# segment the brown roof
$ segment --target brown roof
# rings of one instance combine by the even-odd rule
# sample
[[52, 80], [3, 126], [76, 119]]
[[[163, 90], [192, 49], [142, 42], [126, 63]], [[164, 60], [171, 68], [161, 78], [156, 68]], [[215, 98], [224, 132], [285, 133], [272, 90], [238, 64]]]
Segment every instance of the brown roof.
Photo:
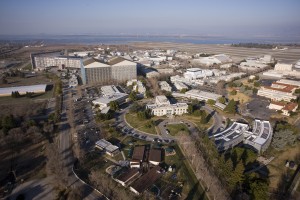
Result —
[[131, 185], [131, 187], [137, 191], [139, 193], [141, 193], [155, 183], [155, 181], [159, 179], [162, 175], [163, 174], [158, 171], [161, 169], [159, 166], [156, 166], [150, 170], [140, 178]]
[[125, 183], [139, 174], [139, 170], [135, 168], [130, 168], [132, 169], [129, 169], [122, 174], [117, 177], [116, 179], [117, 179]]
[[132, 157], [132, 160], [143, 160], [145, 150], [145, 146], [136, 146], [134, 149]]
[[293, 102], [289, 103], [286, 105], [285, 106], [283, 109], [284, 110], [291, 111], [295, 109], [298, 105], [297, 103], [291, 103]]
[[161, 149], [150, 149], [149, 156], [149, 161], [161, 162], [162, 160], [162, 153]]
[[298, 87], [293, 86], [289, 85], [291, 86], [287, 86], [284, 88], [277, 88], [270, 86], [272, 87], [268, 86], [264, 86], [264, 88], [278, 91], [287, 93], [291, 93], [293, 90], [294, 89]]

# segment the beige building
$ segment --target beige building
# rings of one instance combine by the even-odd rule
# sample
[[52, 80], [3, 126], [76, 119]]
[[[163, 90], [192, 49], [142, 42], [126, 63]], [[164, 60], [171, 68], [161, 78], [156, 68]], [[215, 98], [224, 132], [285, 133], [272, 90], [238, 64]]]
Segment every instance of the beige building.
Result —
[[107, 61], [108, 62], [103, 62], [99, 60], [93, 58], [85, 61], [83, 62], [83, 66], [81, 69], [81, 74], [83, 82], [83, 84], [102, 83], [106, 83], [111, 81], [114, 82], [122, 82], [133, 79], [136, 79], [137, 73], [137, 67], [136, 63], [123, 59], [125, 58], [118, 57], [114, 57]]

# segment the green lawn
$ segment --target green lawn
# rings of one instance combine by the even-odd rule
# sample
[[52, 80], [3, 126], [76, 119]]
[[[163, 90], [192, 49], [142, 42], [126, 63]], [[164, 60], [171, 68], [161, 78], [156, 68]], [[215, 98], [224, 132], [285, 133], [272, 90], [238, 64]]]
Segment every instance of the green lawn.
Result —
[[197, 124], [198, 129], [201, 130], [205, 130], [209, 128], [213, 123], [213, 117], [210, 117], [210, 119], [208, 123], [204, 124], [203, 124], [200, 122], [201, 120], [199, 116], [195, 116], [188, 114], [186, 114], [179, 117], [180, 118], [193, 122], [196, 126]]
[[189, 133], [189, 131], [186, 125], [181, 123], [182, 124], [169, 124], [168, 123], [167, 128], [170, 132], [170, 135], [175, 136], [179, 134], [179, 133], [183, 133], [188, 135]]
[[151, 124], [153, 125], [148, 126], [146, 125], [151, 123], [151, 120], [155, 121], [155, 118], [146, 120], [142, 120], [138, 119], [137, 114], [133, 114], [127, 113], [125, 117], [126, 117], [126, 121], [134, 128], [147, 133], [152, 134], [157, 134], [155, 127], [155, 125]]
[[[183, 182], [183, 192], [186, 196], [186, 199], [198, 199], [202, 197], [202, 199], [207, 199], [207, 198], [204, 193], [204, 191], [189, 165], [188, 161], [186, 159], [178, 146], [176, 144], [175, 148], [176, 154], [171, 156], [166, 156], [165, 159], [165, 163], [169, 165], [171, 165], [175, 164], [176, 166], [177, 181], [179, 182]], [[170, 175], [171, 177], [173, 173], [169, 173], [163, 178], [169, 180], [170, 180]]]

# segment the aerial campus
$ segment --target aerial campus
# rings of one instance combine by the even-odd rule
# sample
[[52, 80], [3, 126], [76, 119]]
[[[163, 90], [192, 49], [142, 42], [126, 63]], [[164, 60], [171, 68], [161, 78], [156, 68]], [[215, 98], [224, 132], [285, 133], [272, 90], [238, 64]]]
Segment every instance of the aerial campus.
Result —
[[[130, 34], [125, 27], [132, 27], [127, 21], [136, 22], [135, 27], [151, 28], [151, 20], [136, 13], [140, 20], [134, 21], [126, 11], [129, 7], [123, 3], [116, 4], [107, 2], [102, 9], [102, 13], [112, 12], [112, 7], [118, 10], [114, 15], [93, 15], [83, 12], [81, 17], [89, 16], [88, 20], [78, 19], [74, 14], [77, 9], [95, 11], [99, 3], [82, 4], [75, 1], [74, 5], [61, 3], [61, 7], [72, 6], [74, 13], [57, 10], [58, 22], [66, 22], [63, 26], [50, 24], [46, 25], [62, 31], [67, 27], [75, 32], [75, 27], [92, 32], [97, 29], [86, 28], [90, 22], [101, 16], [101, 28], [109, 30], [113, 26], [122, 27], [121, 33], [80, 35], [56, 34], [19, 35], [18, 31], [27, 30], [17, 19], [24, 22], [31, 30], [51, 31], [38, 22], [50, 20], [41, 14], [39, 19], [31, 12], [34, 7], [48, 15], [54, 3], [28, 5], [0, 2], [0, 6], [10, 11], [12, 6], [20, 11], [23, 20], [3, 11], [3, 14], [12, 25], [0, 22], [7, 30], [0, 30], [0, 198], [10, 200], [38, 199], [77, 200], [112, 199], [125, 200], [129, 199], [246, 200], [296, 200], [300, 198], [300, 50], [299, 34], [288, 39], [283, 36], [259, 35], [248, 30], [243, 39], [230, 40], [218, 32], [203, 35], [163, 33], [163, 28], [156, 29], [159, 33]], [[185, 29], [181, 23], [190, 12], [200, 19], [202, 14], [190, 7], [180, 20], [176, 15], [170, 20], [164, 13], [175, 14], [147, 4], [150, 10], [157, 10], [157, 16], [151, 16], [172, 31], [173, 21], [178, 20], [176, 27]], [[300, 16], [293, 11], [299, 4], [288, 0], [286, 5], [270, 5], [273, 9]], [[209, 26], [203, 22], [203, 28], [209, 30], [214, 25], [217, 31], [222, 25], [208, 18]], [[246, 20], [235, 9], [231, 18], [227, 12], [223, 17], [233, 22], [232, 16]], [[174, 0], [174, 5], [162, 3], [163, 8], [180, 6], [184, 10], [186, 6]], [[35, 18], [32, 25], [24, 21], [28, 15]], [[75, 23], [62, 18], [66, 16], [79, 20]], [[228, 25], [235, 32], [241, 31], [233, 24]], [[119, 12], [124, 14], [124, 21], [120, 24]], [[130, 9], [147, 7], [132, 4]], [[203, 3], [202, 7], [211, 7], [212, 3]], [[244, 5], [229, 5], [241, 9]], [[26, 15], [22, 14], [21, 9], [28, 11]], [[261, 14], [259, 9], [253, 13]], [[201, 6], [194, 2], [194, 7]]]

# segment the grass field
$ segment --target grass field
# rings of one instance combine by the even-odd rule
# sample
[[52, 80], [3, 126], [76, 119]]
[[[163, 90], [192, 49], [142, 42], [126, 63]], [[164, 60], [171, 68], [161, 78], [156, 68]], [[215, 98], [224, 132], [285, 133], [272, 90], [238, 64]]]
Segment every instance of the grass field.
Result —
[[277, 151], [275, 150], [271, 153], [274, 155], [275, 159], [267, 166], [269, 170], [270, 183], [270, 187], [272, 188], [276, 188], [281, 179], [281, 176], [285, 174], [286, 173], [288, 168], [285, 167], [286, 160], [295, 160], [298, 155], [299, 157], [300, 153], [299, 143], [293, 147], [289, 147], [282, 151]]
[[[183, 184], [183, 191], [185, 198], [183, 199], [207, 199], [205, 195], [204, 191], [196, 177], [193, 172], [188, 162], [180, 149], [177, 145], [175, 146], [176, 154], [171, 156], [166, 156], [165, 159], [166, 164], [171, 165], [176, 165], [176, 169], [177, 179], [176, 181], [184, 183]], [[163, 178], [169, 180], [172, 174], [169, 173]]]
[[[151, 121], [155, 122], [160, 119], [156, 117], [154, 117], [151, 119], [146, 120], [142, 120], [138, 119], [137, 114], [133, 114], [127, 113], [125, 117], [126, 117], [126, 121], [134, 128], [141, 131], [151, 134], [157, 134], [156, 127], [155, 129], [155, 124], [151, 124]], [[150, 126], [146, 126], [149, 125], [150, 123]]]
[[184, 124], [169, 124], [168, 123], [167, 128], [170, 132], [170, 135], [175, 136], [179, 134], [177, 133], [183, 133], [188, 135], [189, 133], [189, 131], [186, 125]]
[[200, 117], [195, 116], [186, 114], [187, 115], [183, 115], [178, 118], [180, 118], [185, 119], [192, 122], [197, 126], [199, 130], [208, 129], [213, 123], [213, 118], [211, 117], [208, 123], [204, 124], [203, 124], [199, 121], [201, 120]]

